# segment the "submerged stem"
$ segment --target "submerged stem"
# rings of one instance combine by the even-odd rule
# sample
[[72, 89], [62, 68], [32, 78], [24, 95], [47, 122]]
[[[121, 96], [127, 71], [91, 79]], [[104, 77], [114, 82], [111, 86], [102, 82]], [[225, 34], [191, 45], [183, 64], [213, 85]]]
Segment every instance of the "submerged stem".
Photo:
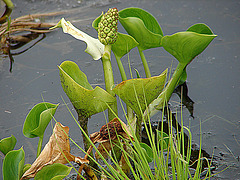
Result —
[[[112, 90], [114, 86], [114, 81], [112, 68], [111, 61], [111, 55], [110, 57], [111, 51], [111, 45], [105, 45], [104, 54], [103, 52], [102, 60], [104, 75], [106, 91], [110, 94], [115, 97], [115, 93]], [[117, 102], [116, 102], [111, 105], [110, 106], [111, 109], [108, 109], [108, 116], [109, 120], [111, 120], [115, 118], [114, 112], [117, 116], [118, 113], [117, 108]]]
[[144, 55], [143, 50], [138, 47], [139, 53], [144, 67], [146, 78], [150, 78], [151, 76], [151, 75], [148, 65], [147, 61]]

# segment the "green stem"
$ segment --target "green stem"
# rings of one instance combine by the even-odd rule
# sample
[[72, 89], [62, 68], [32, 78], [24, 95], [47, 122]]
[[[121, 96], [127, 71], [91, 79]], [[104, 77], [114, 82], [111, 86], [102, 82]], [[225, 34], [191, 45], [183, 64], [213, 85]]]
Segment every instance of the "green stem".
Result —
[[144, 67], [146, 78], [150, 78], [151, 76], [151, 75], [148, 65], [147, 61], [143, 53], [143, 50], [138, 47], [139, 53]]
[[11, 9], [15, 8], [14, 7], [14, 6], [11, 0], [3, 0], [7, 7]]
[[38, 146], [37, 151], [37, 157], [40, 155], [42, 147], [43, 137], [44, 136], [39, 136]]
[[119, 56], [115, 56], [118, 66], [119, 70], [121, 75], [122, 81], [127, 80], [127, 78], [123, 65]]
[[[106, 45], [104, 51], [102, 58], [102, 60], [104, 75], [106, 91], [110, 94], [115, 97], [115, 93], [112, 90], [114, 86], [114, 81], [112, 68], [111, 64], [111, 60], [110, 56], [111, 52], [111, 45]], [[117, 102], [116, 102], [111, 105], [110, 104], [110, 109], [108, 109], [108, 116], [109, 120], [111, 120], [115, 118], [114, 112], [117, 116], [118, 113], [117, 108]]]
[[[118, 66], [121, 76], [122, 80], [123, 81], [127, 80], [127, 77], [122, 63], [120, 57], [115, 55], [115, 56]], [[127, 116], [129, 121], [131, 122], [134, 118], [133, 110], [128, 106], [127, 107]]]
[[[175, 70], [173, 75], [169, 82], [168, 83], [164, 90], [157, 99], [154, 100], [149, 106], [148, 112], [150, 116], [151, 117], [156, 114], [159, 110], [163, 109], [167, 103], [170, 99], [174, 90], [176, 87], [186, 66], [186, 64], [183, 64], [179, 63]], [[144, 119], [147, 118], [148, 114], [146, 112], [148, 111], [145, 111], [144, 115]]]

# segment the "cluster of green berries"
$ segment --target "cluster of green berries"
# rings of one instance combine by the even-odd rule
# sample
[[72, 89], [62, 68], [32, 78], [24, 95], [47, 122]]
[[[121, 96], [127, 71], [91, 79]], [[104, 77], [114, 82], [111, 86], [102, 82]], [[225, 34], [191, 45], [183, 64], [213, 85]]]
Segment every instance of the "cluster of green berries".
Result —
[[103, 15], [98, 25], [98, 38], [101, 43], [105, 45], [114, 44], [117, 38], [117, 30], [118, 16], [118, 12], [117, 8], [111, 8], [104, 14]]

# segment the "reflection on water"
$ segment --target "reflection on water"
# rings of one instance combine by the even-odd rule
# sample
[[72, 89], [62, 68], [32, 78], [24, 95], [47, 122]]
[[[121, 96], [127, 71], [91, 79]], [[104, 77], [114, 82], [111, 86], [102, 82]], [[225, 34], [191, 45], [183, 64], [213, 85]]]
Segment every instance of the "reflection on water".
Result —
[[[240, 5], [238, 1], [230, 0], [225, 2], [216, 0], [208, 1], [140, 1], [136, 0], [130, 1], [82, 1], [82, 4], [75, 1], [69, 0], [62, 3], [58, 1], [23, 1], [17, 3], [11, 18], [18, 17], [27, 14], [65, 10], [74, 10], [73, 14], [58, 15], [57, 17], [42, 19], [48, 22], [57, 22], [63, 16], [72, 21], [74, 25], [93, 36], [97, 37], [95, 30], [91, 28], [91, 21], [110, 7], [118, 7], [119, 10], [127, 7], [134, 6], [142, 8], [152, 13], [160, 23], [165, 35], [185, 30], [195, 23], [205, 23], [211, 27], [214, 33], [219, 35], [204, 52], [193, 61], [187, 70], [188, 76], [188, 97], [185, 105], [188, 109], [183, 106], [183, 116], [184, 122], [192, 131], [194, 144], [199, 144], [200, 135], [202, 135], [202, 148], [211, 156], [216, 157], [219, 166], [218, 171], [227, 166], [231, 167], [216, 178], [229, 179], [237, 179], [239, 170], [239, 162], [237, 158], [240, 154], [240, 146], [239, 121], [240, 113], [239, 106], [240, 98], [238, 94], [240, 90], [239, 75], [240, 63], [239, 59], [240, 39], [239, 31], [240, 27], [239, 18], [239, 11]], [[26, 153], [26, 163], [32, 163], [35, 157], [37, 141], [25, 138], [22, 134], [22, 127], [25, 117], [33, 105], [42, 101], [42, 97], [47, 101], [61, 104], [55, 116], [58, 121], [70, 127], [70, 135], [81, 146], [82, 142], [79, 136], [80, 132], [62, 101], [61, 97], [69, 102], [61, 87], [57, 66], [63, 61], [69, 59], [75, 61], [80, 67], [82, 71], [86, 73], [91, 84], [98, 84], [103, 77], [101, 62], [92, 60], [90, 56], [84, 52], [85, 44], [64, 34], [60, 30], [46, 34], [46, 37], [26, 52], [14, 57], [15, 62], [12, 73], [9, 73], [9, 65], [8, 58], [0, 57], [0, 79], [1, 83], [0, 92], [0, 138], [9, 136], [13, 134], [18, 137], [17, 148], [23, 146]], [[176, 66], [173, 57], [160, 48], [144, 51], [154, 75], [158, 75], [167, 67]], [[100, 114], [91, 118], [89, 122], [90, 133], [98, 130], [105, 122], [104, 116]], [[132, 67], [137, 68], [140, 74], [144, 74], [138, 53], [133, 49], [129, 56]], [[112, 64], [116, 82], [120, 82], [120, 75], [113, 58]], [[52, 131], [50, 125], [45, 133], [44, 143], [46, 143]], [[27, 44], [11, 52], [18, 53], [31, 46]], [[170, 103], [179, 102], [179, 96], [174, 93]], [[125, 67], [128, 67], [128, 58], [124, 56], [122, 60]], [[75, 154], [82, 154], [75, 146], [71, 145]], [[30, 42], [34, 44], [38, 39]], [[124, 32], [120, 26], [119, 31]], [[75, 4], [74, 8], [71, 3]]]

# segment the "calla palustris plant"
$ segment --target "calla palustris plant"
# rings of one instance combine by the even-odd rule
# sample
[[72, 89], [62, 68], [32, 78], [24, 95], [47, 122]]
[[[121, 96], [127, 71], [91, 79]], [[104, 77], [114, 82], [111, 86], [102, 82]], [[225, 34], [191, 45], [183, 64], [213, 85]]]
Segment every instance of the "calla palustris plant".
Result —
[[139, 8], [127, 8], [120, 11], [119, 12], [119, 20], [122, 25], [128, 33], [130, 35], [139, 43], [138, 47], [142, 50], [144, 50], [152, 48], [161, 47], [161, 39], [163, 35], [163, 33], [159, 24], [157, 21], [151, 14], [144, 10]]
[[90, 85], [87, 79], [87, 77], [79, 68], [77, 64], [71, 61], [65, 61], [59, 66], [60, 78], [63, 89], [69, 98], [75, 108], [80, 115], [80, 116], [89, 117], [93, 115], [103, 111], [107, 108], [109, 104], [113, 103], [117, 100], [103, 89], [98, 86], [95, 87], [95, 89]]
[[[96, 86], [94, 90], [87, 80], [87, 77], [79, 68], [77, 64], [71, 61], [64, 61], [59, 67], [60, 78], [62, 86], [64, 91], [67, 95], [76, 110], [78, 114], [78, 120], [83, 130], [88, 134], [88, 127], [87, 129], [88, 118], [93, 115], [103, 111], [109, 107], [112, 104], [116, 103], [116, 98], [114, 97], [103, 89], [98, 86]], [[84, 144], [85, 150], [89, 149], [90, 143], [86, 138], [84, 134], [82, 133]]]
[[133, 125], [134, 123], [136, 127], [133, 126], [133, 130], [135, 129], [136, 135], [139, 141], [141, 138], [141, 134], [142, 118], [142, 114], [143, 114], [145, 110], [153, 100], [157, 98], [164, 88], [166, 80], [167, 70], [167, 68], [163, 73], [158, 76], [156, 76], [148, 78], [140, 78], [127, 80], [123, 81], [114, 88], [113, 91], [125, 102], [127, 106], [134, 110], [137, 115], [137, 119], [136, 123], [133, 122], [132, 125]]
[[11, 135], [11, 137], [9, 137], [1, 139], [0, 144], [0, 151], [5, 155], [10, 151], [14, 149], [15, 146], [17, 141], [15, 137], [16, 136]]
[[137, 47], [138, 47], [139, 53], [141, 57], [145, 72], [146, 76], [147, 77], [151, 77], [151, 74], [148, 66], [147, 61], [143, 53], [143, 49], [144, 50], [152, 48], [161, 47], [161, 40], [163, 36], [163, 33], [161, 28], [159, 24], [155, 18], [151, 14], [144, 10], [139, 8], [135, 8], [131, 7], [133, 8], [127, 8], [120, 11], [119, 12], [119, 20], [120, 22], [127, 32], [130, 35], [139, 43]]
[[39, 141], [38, 145], [37, 156], [40, 154], [42, 145], [43, 138], [45, 130], [48, 125], [50, 121], [53, 117], [55, 113], [58, 106], [58, 104], [54, 104], [46, 102], [42, 102], [34, 106], [28, 114], [25, 120], [23, 127], [23, 133], [25, 137], [32, 138], [39, 137]]
[[[172, 35], [167, 35], [162, 38], [162, 44], [163, 48], [176, 58], [179, 62], [179, 63], [166, 87], [159, 97], [150, 105], [149, 110], [151, 112], [150, 116], [154, 115], [157, 111], [162, 109], [169, 100], [174, 90], [178, 84], [183, 82], [187, 78], [186, 69], [187, 65], [198, 55], [203, 52], [206, 48], [216, 36], [207, 25], [203, 24], [196, 24], [192, 26], [185, 32], [179, 32]], [[145, 115], [147, 114], [145, 111]]]
[[3, 165], [2, 169], [3, 175], [3, 180], [19, 180], [21, 177], [23, 173], [23, 169], [25, 160], [25, 153], [22, 147], [18, 150], [13, 150], [9, 152], [8, 152], [3, 161]]

